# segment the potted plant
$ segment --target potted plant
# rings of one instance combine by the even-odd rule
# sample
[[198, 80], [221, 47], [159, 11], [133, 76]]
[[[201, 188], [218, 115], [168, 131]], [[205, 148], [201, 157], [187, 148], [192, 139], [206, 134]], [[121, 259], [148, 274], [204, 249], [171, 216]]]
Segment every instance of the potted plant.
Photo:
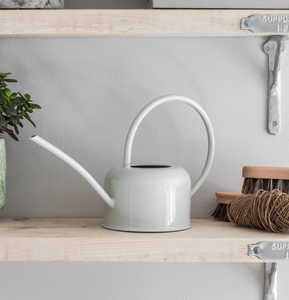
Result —
[[[31, 97], [28, 93], [23, 96], [20, 92], [13, 92], [7, 87], [7, 83], [13, 83], [18, 81], [14, 79], [6, 78], [12, 73], [0, 73], [0, 133], [6, 133], [14, 140], [18, 141], [18, 137], [14, 133], [19, 134], [19, 127], [23, 127], [22, 121], [26, 119], [35, 127], [37, 127], [28, 115], [32, 113], [34, 109], [38, 109], [42, 108], [39, 105], [32, 103]], [[0, 213], [5, 205], [6, 197], [6, 159], [5, 140], [0, 137]]]
[[6, 8], [11, 9], [15, 8], [20, 9], [37, 9], [41, 8], [48, 9], [52, 9], [63, 8], [64, 6], [64, 0], [48, 0], [50, 1], [44, 0], [0, 0], [0, 8]]

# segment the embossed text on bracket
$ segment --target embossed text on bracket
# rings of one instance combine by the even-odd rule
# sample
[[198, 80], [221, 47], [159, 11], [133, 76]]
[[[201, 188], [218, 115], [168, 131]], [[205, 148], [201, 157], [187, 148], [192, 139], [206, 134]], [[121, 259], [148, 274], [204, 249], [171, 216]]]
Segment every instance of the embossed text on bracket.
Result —
[[248, 245], [248, 255], [254, 257], [256, 257], [260, 259], [281, 260], [289, 260], [289, 243], [287, 242], [260, 242], [256, 244], [252, 244]]
[[241, 29], [244, 30], [249, 30], [254, 33], [268, 33], [285, 34], [289, 34], [289, 15], [251, 15], [250, 17], [241, 19]]

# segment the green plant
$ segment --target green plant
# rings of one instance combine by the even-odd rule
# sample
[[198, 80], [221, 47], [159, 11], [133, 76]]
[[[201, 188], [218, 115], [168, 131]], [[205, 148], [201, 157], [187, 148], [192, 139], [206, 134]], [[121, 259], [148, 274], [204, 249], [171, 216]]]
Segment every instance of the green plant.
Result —
[[0, 73], [0, 133], [8, 133], [10, 137], [17, 141], [19, 141], [13, 130], [8, 128], [8, 126], [12, 126], [17, 134], [19, 134], [19, 130], [18, 126], [23, 127], [22, 121], [25, 117], [35, 128], [36, 126], [28, 114], [32, 114], [34, 109], [38, 109], [42, 108], [39, 105], [32, 103], [31, 97], [28, 93], [23, 96], [20, 92], [11, 92], [11, 90], [7, 88], [7, 83], [14, 83], [18, 80], [6, 78], [12, 73]]

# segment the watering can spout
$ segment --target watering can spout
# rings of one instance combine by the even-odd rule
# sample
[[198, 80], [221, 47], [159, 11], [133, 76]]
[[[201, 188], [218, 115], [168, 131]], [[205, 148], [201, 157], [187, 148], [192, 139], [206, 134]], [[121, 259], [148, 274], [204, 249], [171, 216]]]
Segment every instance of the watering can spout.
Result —
[[37, 135], [35, 135], [28, 138], [32, 141], [41, 146], [55, 155], [64, 161], [68, 164], [84, 177], [101, 197], [112, 210], [114, 207], [114, 201], [105, 191], [98, 183], [83, 167], [70, 157], [62, 151]]

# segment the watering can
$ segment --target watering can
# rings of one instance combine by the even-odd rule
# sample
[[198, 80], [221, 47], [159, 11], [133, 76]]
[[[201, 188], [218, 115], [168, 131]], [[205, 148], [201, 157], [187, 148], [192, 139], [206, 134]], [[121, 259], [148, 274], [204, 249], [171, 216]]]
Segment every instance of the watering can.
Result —
[[[29, 137], [32, 141], [47, 149], [67, 163], [82, 175], [90, 184], [105, 202], [105, 214], [102, 226], [106, 228], [114, 230], [140, 232], [162, 232], [183, 230], [191, 227], [190, 217], [191, 205], [191, 198], [203, 183], [211, 168], [214, 156], [214, 135], [211, 123], [206, 113], [200, 105], [191, 99], [180, 95], [168, 95], [156, 99], [150, 103], [137, 115], [130, 128], [127, 136], [125, 145], [123, 166], [113, 167], [106, 175], [105, 180], [104, 189], [99, 185], [87, 171], [74, 160], [66, 154], [54, 146], [38, 136]], [[131, 152], [133, 140], [136, 132], [141, 122], [150, 111], [161, 104], [174, 101], [183, 102], [195, 109], [201, 117], [205, 125], [208, 138], [208, 149], [206, 162], [200, 177], [191, 189], [191, 178], [186, 170], [178, 166], [162, 165], [131, 165]]]

